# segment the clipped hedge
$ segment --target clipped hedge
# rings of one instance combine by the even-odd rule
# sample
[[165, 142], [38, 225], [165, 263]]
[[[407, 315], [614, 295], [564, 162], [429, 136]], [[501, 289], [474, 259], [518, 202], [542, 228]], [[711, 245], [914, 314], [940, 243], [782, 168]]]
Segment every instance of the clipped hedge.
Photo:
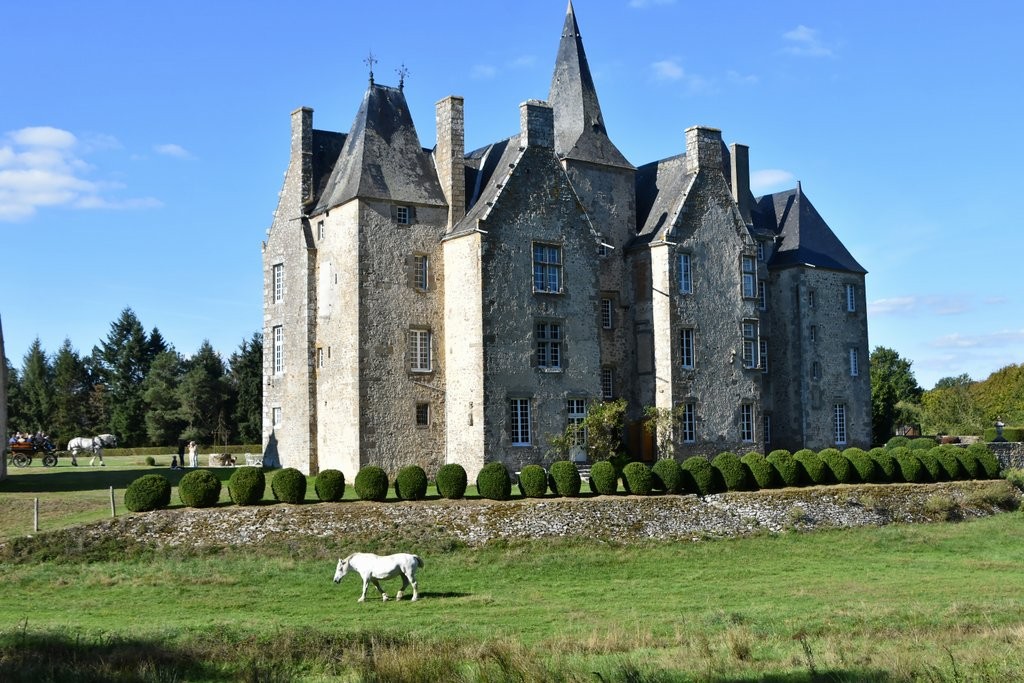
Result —
[[622, 474], [622, 479], [627, 493], [631, 495], [646, 496], [650, 495], [653, 488], [654, 478], [651, 470], [645, 463], [634, 461], [626, 464], [623, 469]]
[[950, 445], [943, 445], [932, 448], [929, 452], [938, 462], [943, 471], [943, 476], [945, 480], [960, 480], [966, 478], [966, 473], [957, 458], [956, 451], [962, 450], [956, 446]]
[[885, 445], [885, 449], [890, 449], [902, 447], [909, 447], [911, 440], [910, 438], [903, 436], [894, 436], [887, 441]]
[[236, 505], [245, 506], [258, 504], [264, 497], [266, 485], [265, 476], [262, 467], [247, 466], [237, 467], [228, 480], [228, 490], [230, 498]]
[[354, 488], [357, 495], [361, 500], [381, 502], [386, 500], [388, 494], [389, 484], [388, 474], [381, 467], [369, 465], [360, 469], [354, 480]]
[[851, 447], [842, 452], [843, 456], [847, 458], [855, 471], [858, 479], [862, 482], [869, 483], [877, 481], [879, 477], [877, 467], [867, 452], [862, 449], [855, 447]]
[[657, 460], [652, 468], [653, 482], [655, 490], [659, 490], [669, 494], [677, 494], [681, 492], [683, 484], [682, 477], [682, 471], [679, 462], [670, 458]]
[[493, 461], [486, 464], [479, 472], [476, 483], [478, 493], [481, 497], [493, 500], [507, 500], [511, 498], [511, 490], [512, 486], [511, 477], [507, 468], [502, 462]]
[[206, 508], [215, 506], [218, 502], [222, 489], [222, 483], [213, 473], [205, 469], [198, 469], [186, 473], [180, 480], [178, 484], [178, 494], [183, 505], [195, 508]]
[[684, 487], [686, 491], [702, 495], [707, 495], [722, 492], [725, 487], [720, 474], [704, 456], [692, 456], [683, 462], [681, 466], [683, 474]]
[[172, 486], [165, 476], [157, 474], [147, 474], [136, 479], [129, 484], [125, 492], [124, 501], [126, 508], [132, 512], [147, 512], [168, 506], [170, 503]]
[[307, 479], [297, 468], [284, 468], [273, 474], [271, 481], [271, 490], [275, 499], [280, 502], [294, 504], [300, 504], [304, 502], [307, 489]]
[[979, 479], [983, 478], [983, 469], [976, 456], [976, 451], [972, 451], [968, 448], [963, 449], [958, 449], [956, 456], [965, 473], [965, 479]]
[[795, 487], [801, 485], [801, 469], [799, 464], [790, 452], [786, 450], [779, 449], [773, 451], [766, 457], [766, 461], [771, 465], [781, 486], [788, 487]]
[[1000, 466], [998, 460], [988, 447], [987, 445], [980, 443], [970, 444], [965, 450], [973, 455], [980, 466], [980, 470], [983, 475], [989, 478], [998, 478], [1000, 473]]
[[618, 487], [618, 475], [614, 465], [608, 461], [598, 461], [593, 464], [590, 471], [589, 484], [591, 491], [600, 495], [613, 495], [617, 493]]
[[919, 437], [911, 440], [909, 446], [913, 450], [929, 450], [938, 444], [935, 439], [930, 437]]
[[858, 483], [860, 480], [859, 474], [850, 461], [837, 448], [826, 448], [819, 452], [818, 456], [831, 473], [830, 479], [835, 482], [842, 484], [849, 484]]
[[342, 500], [345, 490], [345, 480], [344, 475], [341, 471], [334, 469], [327, 469], [320, 472], [316, 477], [314, 484], [314, 489], [319, 499], [325, 502], [336, 502]]
[[931, 449], [926, 451], [922, 449], [912, 449], [924, 468], [927, 476], [925, 481], [939, 482], [947, 480], [946, 472], [935, 455], [932, 454]]
[[394, 488], [396, 496], [399, 500], [414, 501], [425, 499], [428, 486], [428, 478], [423, 468], [415, 463], [402, 468], [395, 477]]
[[544, 468], [536, 464], [531, 464], [522, 468], [519, 475], [518, 485], [520, 492], [524, 497], [533, 498], [541, 498], [546, 494], [548, 486], [548, 476]]
[[721, 452], [711, 462], [712, 467], [716, 469], [719, 473], [726, 489], [730, 491], [739, 491], [751, 489], [747, 475], [747, 471], [740, 460], [739, 456], [731, 452]]
[[779, 485], [779, 481], [776, 471], [763, 455], [756, 452], [750, 452], [740, 458], [741, 462], [747, 470], [748, 481], [751, 481], [758, 489], [774, 488]]
[[815, 452], [809, 449], [801, 449], [793, 454], [794, 459], [799, 463], [802, 469], [802, 480], [811, 485], [821, 485], [831, 483], [831, 472]]
[[876, 466], [877, 477], [877, 481], [881, 483], [886, 483], [899, 481], [899, 472], [894, 458], [890, 449], [880, 447], [871, 449], [868, 454]]
[[899, 447], [891, 450], [902, 480], [908, 483], [924, 483], [927, 479], [927, 472], [914, 451], [908, 447]]
[[556, 496], [575, 497], [580, 493], [582, 482], [578, 468], [574, 463], [568, 460], [560, 460], [552, 463], [549, 469], [548, 487]]
[[460, 499], [464, 497], [468, 484], [468, 476], [463, 466], [457, 463], [448, 463], [440, 468], [436, 476], [435, 481], [438, 492], [443, 498], [450, 499]]

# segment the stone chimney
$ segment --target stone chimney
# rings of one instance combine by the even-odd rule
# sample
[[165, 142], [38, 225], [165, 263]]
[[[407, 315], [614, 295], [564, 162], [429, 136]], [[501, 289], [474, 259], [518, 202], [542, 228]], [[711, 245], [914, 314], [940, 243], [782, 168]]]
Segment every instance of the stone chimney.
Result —
[[733, 143], [730, 147], [732, 161], [731, 168], [731, 186], [734, 198], [744, 222], [748, 224], [752, 223], [750, 199], [749, 150], [747, 145]]
[[525, 147], [536, 146], [554, 149], [554, 121], [553, 108], [549, 103], [538, 100], [529, 100], [520, 105], [521, 136], [520, 145]]
[[448, 228], [453, 227], [465, 214], [466, 208], [465, 185], [464, 114], [464, 98], [457, 96], [448, 96], [435, 104], [436, 116], [437, 141], [435, 152], [435, 164], [440, 184], [449, 206], [448, 219]]
[[300, 173], [301, 193], [300, 201], [304, 207], [313, 200], [312, 157], [312, 125], [313, 109], [306, 107], [301, 107], [291, 113], [291, 162]]
[[721, 130], [712, 128], [695, 126], [685, 130], [686, 142], [686, 169], [689, 174], [701, 170], [722, 172], [722, 149]]

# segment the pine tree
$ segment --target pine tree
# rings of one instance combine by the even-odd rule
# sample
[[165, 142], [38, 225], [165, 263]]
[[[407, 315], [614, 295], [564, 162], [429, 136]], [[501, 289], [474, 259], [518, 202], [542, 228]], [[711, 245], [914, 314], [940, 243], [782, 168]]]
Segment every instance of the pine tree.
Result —
[[21, 430], [33, 432], [49, 430], [53, 419], [53, 388], [52, 384], [53, 368], [41, 345], [38, 336], [33, 342], [24, 358], [21, 380], [22, 420]]
[[232, 354], [229, 360], [231, 385], [234, 395], [234, 407], [233, 416], [237, 431], [238, 441], [245, 444], [259, 444], [262, 439], [262, 392], [263, 334], [258, 332], [249, 340], [243, 340], [238, 351]]
[[147, 436], [150, 445], [175, 445], [186, 425], [179, 396], [179, 388], [183, 373], [183, 362], [179, 354], [173, 350], [161, 352], [155, 359], [143, 384], [143, 397], [147, 407], [145, 418]]
[[70, 339], [66, 338], [56, 356], [53, 365], [53, 418], [50, 434], [55, 443], [64, 443], [72, 438], [92, 432], [89, 416], [89, 402], [92, 386], [86, 365], [72, 346]]
[[151, 361], [149, 341], [139, 320], [130, 308], [125, 308], [117, 321], [113, 323], [109, 334], [94, 353], [98, 358], [101, 377], [105, 385], [104, 393], [109, 414], [109, 426], [122, 445], [131, 446], [142, 444], [146, 441], [145, 414], [145, 404], [142, 397], [142, 383], [148, 371]]
[[229, 393], [223, 361], [206, 339], [198, 351], [186, 364], [186, 371], [179, 387], [178, 394], [182, 409], [182, 416], [187, 424], [182, 437], [206, 444], [214, 443], [215, 435], [220, 442], [228, 439], [225, 409]]

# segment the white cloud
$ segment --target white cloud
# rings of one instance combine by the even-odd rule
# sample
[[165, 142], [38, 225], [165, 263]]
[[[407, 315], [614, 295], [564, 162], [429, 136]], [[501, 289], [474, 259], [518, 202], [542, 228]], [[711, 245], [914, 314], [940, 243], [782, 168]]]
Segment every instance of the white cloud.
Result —
[[958, 315], [970, 312], [975, 308], [967, 299], [959, 296], [923, 296], [909, 295], [907, 296], [879, 299], [868, 303], [868, 311], [870, 315], [896, 315], [911, 316], [921, 314], [943, 316]]
[[683, 66], [675, 59], [668, 59], [655, 62], [651, 64], [654, 74], [655, 79], [660, 80], [680, 80], [686, 75]]
[[511, 68], [526, 68], [531, 67], [537, 63], [537, 58], [533, 55], [522, 55], [508, 62], [508, 66]]
[[79, 155], [100, 148], [113, 148], [119, 145], [112, 136], [90, 136], [85, 144], [69, 131], [46, 126], [35, 126], [7, 132], [0, 141], [0, 222], [11, 222], [29, 219], [41, 208], [59, 206], [82, 208], [104, 206], [111, 208], [119, 206], [143, 208], [155, 205], [153, 199], [113, 199], [104, 194], [118, 188], [113, 184], [96, 180], [89, 177], [95, 169]]
[[177, 144], [169, 143], [171, 144], [165, 144], [155, 145], [154, 149], [158, 154], [183, 159], [192, 159], [193, 155], [188, 150]]
[[782, 37], [787, 43], [784, 51], [795, 56], [818, 57], [828, 57], [833, 55], [833, 49], [821, 40], [818, 30], [799, 24], [795, 29], [785, 32]]
[[930, 345], [936, 348], [947, 348], [962, 349], [995, 348], [1011, 346], [1018, 348], [1020, 344], [1024, 343], [1024, 329], [1019, 330], [1006, 330], [992, 333], [973, 335], [966, 335], [958, 333], [952, 333], [939, 338], [932, 341]]
[[492, 65], [484, 64], [478, 64], [473, 66], [470, 74], [473, 79], [492, 79], [496, 76], [498, 72], [497, 68]]
[[733, 70], [729, 70], [727, 73], [727, 77], [730, 82], [741, 85], [750, 85], [758, 83], [759, 80], [757, 76], [752, 74], [746, 75], [741, 74]]
[[910, 296], [904, 297], [897, 297], [875, 300], [868, 303], [868, 316], [899, 314], [906, 314], [914, 312], [917, 305], [917, 301], [916, 297]]
[[795, 177], [791, 172], [779, 169], [761, 169], [751, 173], [750, 178], [750, 183], [751, 191], [755, 194], [761, 193], [794, 183]]

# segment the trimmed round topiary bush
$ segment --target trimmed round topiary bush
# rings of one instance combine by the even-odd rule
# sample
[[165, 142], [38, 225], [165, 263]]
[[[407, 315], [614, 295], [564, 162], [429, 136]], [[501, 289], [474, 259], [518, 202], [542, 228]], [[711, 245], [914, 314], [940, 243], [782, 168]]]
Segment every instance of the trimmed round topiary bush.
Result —
[[938, 444], [934, 438], [926, 437], [919, 437], [911, 440], [909, 446], [913, 450], [929, 450]]
[[215, 506], [219, 501], [222, 485], [221, 481], [211, 472], [205, 469], [200, 469], [187, 472], [178, 483], [178, 492], [181, 503], [188, 507], [199, 508], [206, 508]]
[[998, 460], [990, 450], [987, 445], [980, 443], [976, 443], [968, 446], [965, 450], [974, 457], [979, 466], [979, 475], [983, 477], [992, 478], [998, 478], [1001, 470]]
[[457, 463], [448, 463], [439, 469], [435, 479], [435, 483], [439, 494], [444, 498], [449, 499], [460, 499], [464, 497], [468, 483], [468, 476], [463, 466]]
[[626, 464], [623, 469], [622, 477], [627, 493], [631, 495], [646, 496], [650, 495], [653, 488], [653, 476], [651, 470], [645, 463], [635, 461]]
[[922, 449], [911, 449], [920, 461], [925, 470], [925, 481], [939, 482], [947, 480], [944, 469], [935, 455], [931, 454], [931, 450], [926, 451]]
[[793, 487], [800, 486], [801, 482], [801, 473], [799, 464], [794, 458], [790, 452], [786, 450], [779, 449], [773, 451], [767, 456], [766, 460], [773, 468], [781, 486], [786, 487]]
[[899, 480], [898, 470], [894, 459], [890, 450], [882, 447], [871, 448], [868, 454], [876, 468], [876, 481], [883, 483], [887, 483]]
[[902, 480], [908, 483], [922, 483], [926, 481], [927, 477], [927, 472], [914, 451], [909, 448], [900, 447], [891, 450]]
[[819, 452], [818, 456], [830, 471], [832, 481], [842, 484], [849, 484], [860, 482], [860, 477], [850, 461], [837, 448], [826, 448]]
[[549, 469], [549, 477], [548, 486], [554, 495], [568, 497], [575, 497], [579, 495], [581, 489], [582, 481], [578, 468], [573, 462], [566, 460], [553, 462]]
[[271, 481], [271, 491], [275, 499], [280, 502], [294, 504], [300, 504], [304, 502], [307, 488], [307, 481], [305, 475], [297, 469], [288, 467], [279, 470], [273, 474]]
[[156, 461], [154, 457], [152, 456], [146, 456], [145, 461], [146, 465], [149, 466], [156, 466]]
[[314, 480], [314, 489], [319, 499], [325, 502], [336, 502], [342, 500], [345, 490], [345, 480], [344, 475], [341, 471], [334, 469], [327, 469], [321, 471]]
[[910, 438], [903, 436], [894, 436], [887, 441], [885, 445], [886, 450], [900, 447], [909, 447], [911, 440]]
[[618, 487], [618, 476], [614, 465], [608, 461], [598, 461], [593, 464], [591, 468], [589, 480], [589, 485], [592, 492], [602, 495], [616, 495]]
[[386, 472], [381, 467], [369, 465], [360, 469], [353, 482], [355, 492], [361, 500], [381, 502], [386, 500], [389, 487], [389, 480]]
[[860, 448], [852, 447], [843, 451], [843, 455], [848, 459], [856, 472], [858, 480], [865, 483], [871, 483], [878, 480], [879, 474], [876, 465], [867, 452]]
[[726, 489], [730, 491], [737, 491], [748, 490], [750, 486], [747, 476], [747, 471], [737, 455], [731, 452], [721, 452], [711, 462], [712, 467], [718, 471], [724, 484]]
[[654, 488], [669, 494], [677, 494], [681, 492], [683, 484], [682, 477], [682, 471], [679, 462], [670, 458], [665, 458], [657, 461], [652, 468], [653, 482]]
[[793, 454], [794, 459], [799, 463], [802, 469], [802, 481], [810, 485], [820, 485], [832, 483], [831, 472], [825, 465], [821, 458], [813, 451], [809, 449], [801, 449]]
[[750, 452], [740, 458], [741, 463], [745, 466], [748, 476], [748, 480], [752, 481], [758, 489], [774, 488], [779, 485], [779, 480], [773, 466], [760, 453], [754, 452]]
[[169, 506], [172, 488], [170, 483], [163, 475], [155, 474], [147, 474], [136, 479], [129, 484], [125, 492], [124, 500], [126, 508], [132, 512], [146, 512]]
[[394, 486], [395, 493], [400, 500], [413, 501], [425, 499], [428, 485], [428, 478], [423, 468], [415, 463], [402, 468], [396, 476]]
[[228, 490], [230, 499], [237, 505], [245, 506], [258, 504], [264, 497], [266, 485], [265, 475], [261, 467], [245, 466], [237, 468], [228, 479]]
[[720, 472], [712, 466], [710, 461], [702, 456], [693, 456], [684, 461], [681, 466], [685, 490], [701, 495], [707, 495], [722, 492], [725, 488]]
[[536, 464], [532, 464], [524, 467], [520, 470], [518, 485], [520, 492], [524, 497], [533, 498], [541, 498], [547, 493], [548, 476], [544, 468]]
[[957, 451], [962, 450], [956, 446], [950, 445], [943, 445], [935, 447], [929, 451], [937, 460], [943, 471], [943, 476], [945, 480], [957, 480], [964, 479], [966, 474], [957, 457]]
[[978, 479], [982, 478], [982, 473], [983, 469], [975, 456], [975, 453], [965, 448], [957, 450], [956, 457], [965, 473], [965, 479]]
[[511, 498], [511, 477], [505, 465], [501, 462], [493, 461], [485, 465], [479, 472], [476, 483], [478, 493], [481, 497], [493, 500], [507, 500]]

